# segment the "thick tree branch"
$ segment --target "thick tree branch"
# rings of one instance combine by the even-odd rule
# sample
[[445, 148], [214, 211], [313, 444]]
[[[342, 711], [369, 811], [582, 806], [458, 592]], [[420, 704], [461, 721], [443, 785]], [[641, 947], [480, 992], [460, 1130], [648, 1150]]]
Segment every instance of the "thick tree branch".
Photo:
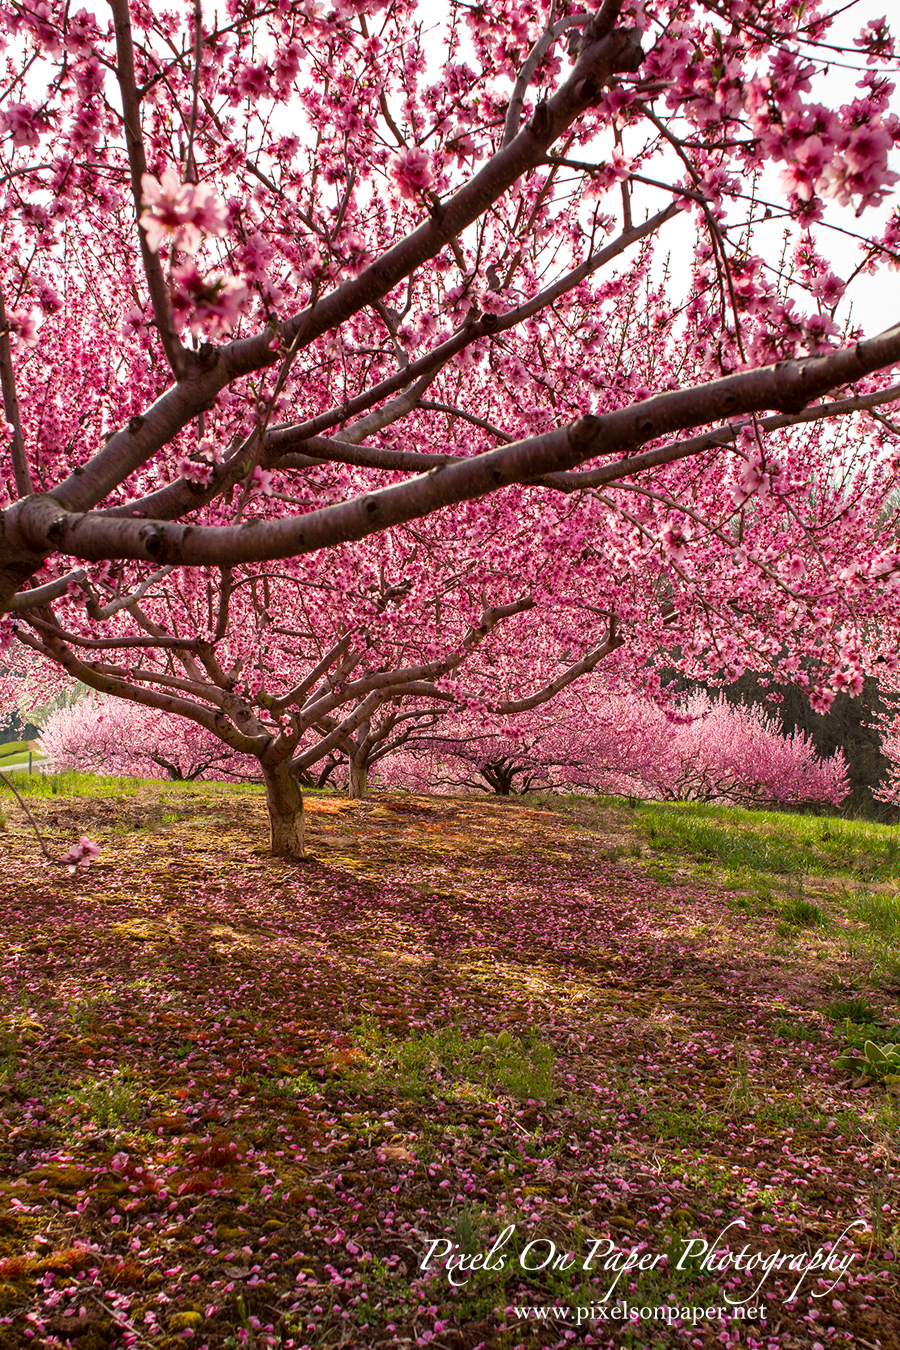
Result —
[[42, 656], [48, 656], [74, 678], [99, 692], [117, 696], [136, 703], [165, 712], [186, 717], [216, 735], [234, 749], [242, 753], [258, 754], [269, 737], [250, 737], [238, 732], [224, 715], [179, 697], [132, 685], [124, 679], [98, 671], [94, 666], [81, 661], [60, 641], [48, 636], [46, 645], [26, 632], [19, 631], [19, 640]]
[[0, 380], [5, 418], [12, 428], [12, 437], [9, 449], [12, 463], [16, 493], [21, 498], [30, 494], [33, 490], [32, 478], [25, 449], [15, 379], [9, 330], [3, 295], [0, 290]]
[[[294, 556], [360, 538], [464, 500], [485, 495], [511, 483], [529, 481], [555, 471], [571, 469], [600, 455], [624, 455], [648, 441], [699, 425], [775, 408], [794, 416], [818, 396], [900, 362], [900, 324], [878, 336], [822, 356], [803, 357], [735, 374], [688, 389], [664, 393], [600, 416], [587, 416], [568, 426], [444, 466], [406, 482], [298, 517], [276, 520], [254, 520], [234, 527], [211, 527], [117, 519], [68, 513], [53, 496], [31, 497], [8, 509], [5, 521], [7, 551], [36, 554], [54, 549], [80, 559], [137, 558], [153, 562], [219, 566]], [[666, 446], [597, 471], [607, 482], [705, 449], [705, 445], [682, 451]]]
[[[399, 392], [402, 399], [409, 383], [434, 375], [456, 355], [480, 339], [507, 331], [540, 313], [587, 278], [678, 215], [680, 208], [672, 203], [636, 229], [624, 233], [535, 296], [502, 315], [484, 315], [402, 371], [376, 384], [349, 401], [302, 424], [271, 428], [266, 434], [260, 458], [263, 467], [273, 467], [284, 452], [303, 454], [311, 438], [359, 415]], [[136, 512], [149, 519], [172, 520], [206, 505], [240, 477], [238, 464], [228, 464], [215, 473], [209, 489], [202, 489], [180, 478], [153, 493], [104, 510], [107, 515], [134, 518]], [[166, 411], [175, 413], [175, 393], [183, 394], [183, 388], [162, 396], [173, 403]], [[315, 461], [311, 455], [309, 463], [299, 461], [286, 467], [307, 468]], [[361, 419], [353, 424], [354, 433], [367, 426]], [[146, 435], [143, 423], [135, 434]], [[66, 500], [58, 488], [55, 495], [61, 500]], [[210, 401], [217, 391], [210, 385]], [[371, 431], [362, 429], [360, 439]]]
[[616, 634], [614, 622], [604, 643], [591, 651], [581, 660], [570, 667], [554, 680], [539, 690], [519, 700], [511, 700], [496, 706], [492, 711], [505, 715], [527, 711], [552, 699], [558, 693], [583, 675], [594, 669], [604, 658], [623, 644], [624, 639]]
[[[476, 175], [437, 209], [428, 220], [352, 279], [278, 327], [283, 347], [297, 351], [384, 296], [476, 220], [524, 174], [541, 164], [550, 145], [597, 100], [611, 75], [636, 70], [644, 57], [634, 30], [612, 30], [584, 50], [568, 78], [507, 147], [500, 149]], [[237, 340], [212, 354], [213, 364], [206, 370], [192, 359], [190, 380], [165, 393], [146, 413], [135, 430], [116, 433], [95, 456], [55, 490], [56, 498], [70, 509], [87, 509], [105, 497], [211, 402], [218, 390], [235, 380], [274, 364], [270, 328], [253, 337]], [[117, 20], [123, 22], [123, 41], [129, 40], [126, 0], [111, 0]], [[138, 159], [132, 164], [132, 178], [139, 188]], [[126, 126], [131, 147], [132, 125], [126, 105]], [[400, 372], [405, 384], [410, 372]]]
[[61, 577], [30, 590], [23, 591], [16, 595], [8, 607], [11, 612], [20, 612], [37, 608], [42, 608], [54, 600], [66, 595], [71, 584], [86, 583], [87, 575], [83, 568], [76, 568]]

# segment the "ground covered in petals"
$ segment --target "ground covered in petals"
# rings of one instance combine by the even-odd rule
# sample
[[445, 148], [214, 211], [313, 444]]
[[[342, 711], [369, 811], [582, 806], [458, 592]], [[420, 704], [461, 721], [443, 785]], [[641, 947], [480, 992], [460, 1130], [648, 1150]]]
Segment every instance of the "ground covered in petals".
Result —
[[308, 799], [311, 860], [292, 866], [266, 857], [264, 799], [253, 787], [73, 784], [27, 799], [57, 855], [84, 833], [104, 846], [98, 861], [76, 871], [46, 865], [12, 796], [6, 796], [0, 923], [0, 1350], [16, 1347], [376, 1347], [731, 1346], [900, 1347], [896, 1099], [887, 1075], [856, 1075], [834, 1065], [843, 1049], [900, 1040], [897, 853], [890, 830], [815, 819], [582, 802], [526, 802], [380, 795], [359, 805], [325, 794]]

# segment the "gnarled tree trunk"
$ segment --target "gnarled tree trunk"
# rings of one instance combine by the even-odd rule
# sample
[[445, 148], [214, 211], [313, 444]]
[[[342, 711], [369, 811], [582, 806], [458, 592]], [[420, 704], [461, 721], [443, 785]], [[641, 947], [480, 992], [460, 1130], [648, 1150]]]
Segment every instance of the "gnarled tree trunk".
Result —
[[306, 855], [304, 846], [305, 824], [302, 794], [297, 779], [291, 774], [288, 762], [282, 761], [275, 765], [262, 764], [270, 823], [270, 846], [272, 855], [291, 860], [303, 859]]
[[350, 799], [358, 800], [363, 798], [366, 791], [370, 761], [371, 746], [369, 742], [370, 719], [366, 719], [359, 727], [349, 755], [349, 781], [348, 794]]
[[349, 785], [348, 794], [350, 799], [362, 799], [366, 791], [369, 767], [368, 757], [351, 755], [349, 765]]

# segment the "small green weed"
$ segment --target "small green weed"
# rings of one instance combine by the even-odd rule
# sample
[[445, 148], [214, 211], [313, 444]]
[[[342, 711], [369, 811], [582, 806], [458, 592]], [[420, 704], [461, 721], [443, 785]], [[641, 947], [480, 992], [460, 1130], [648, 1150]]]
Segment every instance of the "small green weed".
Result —
[[782, 1039], [804, 1043], [814, 1043], [822, 1040], [822, 1031], [817, 1027], [808, 1025], [802, 1022], [785, 1019], [777, 1019], [772, 1026], [773, 1034]]
[[261, 1090], [275, 1096], [288, 1098], [307, 1097], [321, 1090], [321, 1083], [318, 1083], [305, 1071], [295, 1075], [277, 1078], [269, 1077], [261, 1077], [257, 1080], [258, 1086]]
[[836, 999], [827, 1004], [823, 1010], [826, 1016], [835, 1021], [848, 1021], [855, 1024], [865, 1024], [879, 1022], [881, 1015], [879, 1010], [873, 1007], [864, 999], [860, 997], [854, 997], [849, 999]]
[[824, 926], [827, 921], [823, 912], [817, 904], [801, 896], [793, 896], [781, 909], [782, 916], [785, 921], [797, 927], [808, 928]]
[[672, 1108], [650, 1110], [646, 1118], [646, 1128], [660, 1139], [680, 1142], [684, 1146], [701, 1143], [719, 1130], [719, 1118], [704, 1108], [691, 1110], [672, 1107]]
[[866, 1075], [889, 1086], [900, 1084], [900, 1044], [889, 1042], [879, 1046], [870, 1040], [865, 1040], [861, 1054], [856, 1054], [846, 1051], [835, 1060], [835, 1068]]
[[144, 1108], [146, 1099], [144, 1092], [134, 1083], [122, 1077], [107, 1081], [91, 1081], [86, 1083], [72, 1095], [72, 1102], [79, 1111], [89, 1117], [101, 1129], [137, 1122]]

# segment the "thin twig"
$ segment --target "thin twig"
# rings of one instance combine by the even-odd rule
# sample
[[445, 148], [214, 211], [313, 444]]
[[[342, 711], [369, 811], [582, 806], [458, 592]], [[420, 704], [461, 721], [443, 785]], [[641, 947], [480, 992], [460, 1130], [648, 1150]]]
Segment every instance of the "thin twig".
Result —
[[58, 860], [53, 857], [48, 850], [42, 837], [32, 814], [21, 796], [9, 780], [5, 772], [0, 771], [0, 778], [13, 794], [30, 822], [45, 858], [53, 865], [58, 865]]

